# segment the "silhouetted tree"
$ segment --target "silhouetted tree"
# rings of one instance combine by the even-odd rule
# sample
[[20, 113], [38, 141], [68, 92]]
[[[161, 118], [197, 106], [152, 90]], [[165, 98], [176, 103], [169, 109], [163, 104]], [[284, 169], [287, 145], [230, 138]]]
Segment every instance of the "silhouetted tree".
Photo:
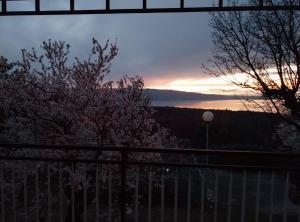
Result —
[[[300, 79], [300, 12], [297, 10], [283, 11], [272, 11], [228, 12], [212, 14], [211, 26], [213, 27], [214, 54], [210, 60], [214, 68], [206, 68], [209, 73], [219, 77], [224, 76], [237, 86], [260, 93], [268, 102], [269, 107], [263, 106], [267, 110], [274, 110], [279, 114], [292, 114], [290, 115], [283, 115], [288, 122], [292, 124], [300, 131], [300, 126], [298, 122], [293, 120], [300, 118], [300, 95], [299, 91]], [[298, 4], [297, 0], [268, 0], [263, 2], [266, 5], [281, 4]], [[252, 4], [258, 4], [254, 0]]]

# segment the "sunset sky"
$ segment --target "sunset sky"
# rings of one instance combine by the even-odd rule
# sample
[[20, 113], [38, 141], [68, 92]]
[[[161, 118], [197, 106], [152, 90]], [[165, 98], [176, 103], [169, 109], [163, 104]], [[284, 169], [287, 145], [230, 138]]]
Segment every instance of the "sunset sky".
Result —
[[[110, 79], [115, 80], [124, 75], [142, 75], [145, 81], [145, 87], [150, 88], [170, 89], [206, 93], [237, 94], [236, 87], [228, 85], [228, 82], [206, 76], [201, 69], [201, 64], [206, 64], [211, 52], [212, 44], [209, 23], [209, 13], [184, 13], [180, 14], [145, 14], [115, 15], [87, 15], [65, 16], [42, 16], [0, 17], [1, 38], [0, 45], [0, 54], [12, 60], [20, 59], [20, 50], [24, 48], [39, 47], [42, 41], [50, 38], [54, 40], [63, 40], [71, 44], [71, 56], [86, 57], [93, 37], [103, 43], [108, 39], [118, 42], [119, 54], [113, 64]], [[58, 8], [63, 9], [68, 7], [68, 0], [50, 0], [43, 0], [41, 6], [42, 10]], [[112, 0], [112, 7], [140, 7], [141, 0]], [[93, 8], [97, 1], [100, 8], [104, 6], [104, 0], [77, 0], [76, 8]], [[25, 2], [8, 3], [8, 10], [23, 8], [30, 10], [33, 8], [33, 0]], [[149, 5], [153, 7], [172, 5], [179, 4], [179, 0], [149, 0]], [[186, 0], [187, 4], [196, 4], [199, 0]], [[201, 1], [203, 5], [206, 1]]]

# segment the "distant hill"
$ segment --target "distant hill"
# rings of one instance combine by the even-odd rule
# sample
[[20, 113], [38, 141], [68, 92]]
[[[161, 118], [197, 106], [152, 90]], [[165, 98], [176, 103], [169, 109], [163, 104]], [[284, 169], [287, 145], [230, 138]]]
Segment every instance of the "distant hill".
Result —
[[[158, 101], [163, 100], [175, 100], [173, 101], [180, 100], [222, 100], [237, 99], [241, 99], [241, 97], [239, 96], [229, 96], [213, 94], [207, 94], [188, 92], [172, 90], [151, 89], [144, 89], [144, 91], [145, 95], [149, 96], [152, 100]], [[252, 99], [254, 98], [253, 96]]]

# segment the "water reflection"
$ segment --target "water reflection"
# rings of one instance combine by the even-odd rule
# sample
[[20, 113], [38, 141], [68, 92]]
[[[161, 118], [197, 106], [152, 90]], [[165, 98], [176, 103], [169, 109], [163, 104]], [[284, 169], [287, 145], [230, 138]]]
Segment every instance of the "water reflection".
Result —
[[263, 100], [257, 100], [253, 101], [256, 103], [250, 102], [252, 103], [245, 101], [247, 100], [209, 100], [205, 101], [191, 100], [176, 100], [178, 101], [172, 100], [174, 101], [166, 100], [163, 100], [159, 101], [152, 101], [152, 106], [164, 107], [175, 107], [186, 108], [207, 109], [226, 110], [239, 111], [243, 111], [247, 110], [254, 111], [263, 112], [261, 111], [263, 110], [254, 103], [261, 104], [262, 104]]

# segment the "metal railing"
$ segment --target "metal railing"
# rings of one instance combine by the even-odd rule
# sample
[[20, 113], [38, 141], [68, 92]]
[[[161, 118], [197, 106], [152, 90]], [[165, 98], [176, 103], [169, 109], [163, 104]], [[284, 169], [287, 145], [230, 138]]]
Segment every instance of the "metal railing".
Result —
[[[158, 6], [154, 7], [149, 6], [151, 3], [151, 1], [144, 0], [140, 0], [139, 5], [134, 7], [134, 6], [124, 8], [120, 8], [112, 7], [112, 1], [108, 0], [103, 1], [104, 5], [101, 8], [101, 1], [99, 1], [99, 5], [95, 4], [89, 9], [83, 9], [77, 8], [78, 1], [74, 0], [69, 0], [68, 9], [60, 9], [58, 8], [53, 10], [41, 8], [41, 0], [0, 0], [1, 5], [0, 16], [34, 15], [63, 15], [86, 14], [109, 14], [132, 13], [171, 13], [194, 12], [205, 12], [228, 11], [247, 11], [270, 10], [299, 10], [300, 6], [299, 3], [288, 5], [274, 3], [271, 1], [258, 0], [256, 5], [248, 3], [248, 4], [241, 0], [235, 2], [237, 3], [233, 5], [229, 5], [226, 1], [220, 0], [211, 0], [211, 6], [207, 6], [203, 1], [194, 1], [192, 6], [190, 1], [182, 0], [178, 1], [176, 6], [172, 5], [164, 7]], [[13, 1], [18, 2], [27, 1], [34, 4], [32, 10], [8, 10], [8, 4]]]
[[[254, 222], [300, 221], [299, 195], [300, 181], [299, 170], [300, 172], [300, 153], [282, 153], [184, 149], [170, 149], [80, 146], [17, 145], [0, 145], [0, 221], [7, 222], [31, 221], [44, 222], [58, 221], [63, 222], [118, 221], [175, 221], [236, 222]], [[207, 155], [209, 162], [205, 163]]]

